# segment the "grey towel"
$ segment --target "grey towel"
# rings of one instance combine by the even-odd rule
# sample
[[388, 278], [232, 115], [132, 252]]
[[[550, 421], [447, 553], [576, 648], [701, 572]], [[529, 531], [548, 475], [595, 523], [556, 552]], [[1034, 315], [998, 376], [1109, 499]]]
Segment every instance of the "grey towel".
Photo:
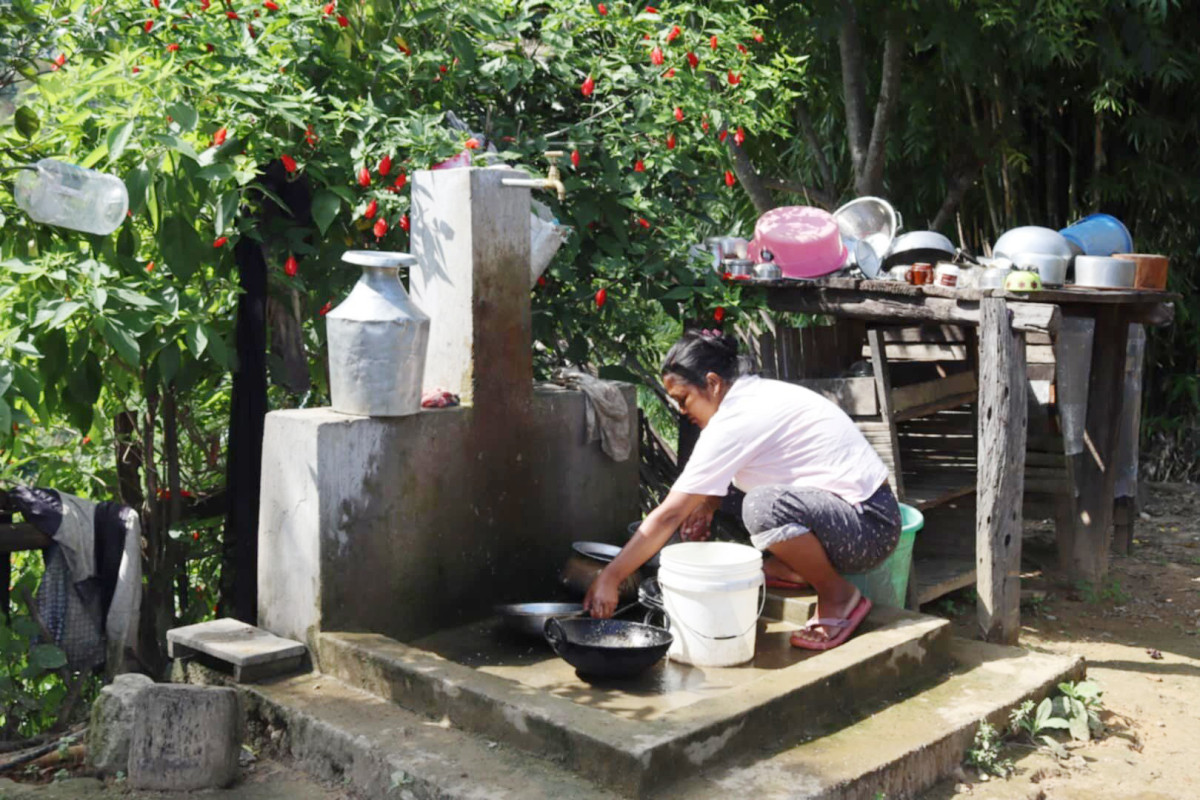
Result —
[[633, 445], [630, 427], [630, 410], [618, 382], [602, 380], [577, 370], [559, 369], [553, 375], [554, 382], [565, 387], [583, 391], [585, 398], [587, 441], [599, 439], [604, 452], [615, 461], [624, 461], [630, 457]]

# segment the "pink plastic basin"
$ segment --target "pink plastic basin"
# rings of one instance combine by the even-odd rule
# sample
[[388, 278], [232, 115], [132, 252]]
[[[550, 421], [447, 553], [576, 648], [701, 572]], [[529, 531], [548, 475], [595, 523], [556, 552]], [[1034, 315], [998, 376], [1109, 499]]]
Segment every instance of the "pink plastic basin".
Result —
[[825, 275], [840, 269], [846, 262], [848, 254], [833, 215], [823, 210], [805, 206], [788, 206], [773, 209], [762, 215], [756, 223], [754, 236], [749, 246], [749, 257], [757, 263], [763, 250], [769, 251], [785, 277], [810, 278]]

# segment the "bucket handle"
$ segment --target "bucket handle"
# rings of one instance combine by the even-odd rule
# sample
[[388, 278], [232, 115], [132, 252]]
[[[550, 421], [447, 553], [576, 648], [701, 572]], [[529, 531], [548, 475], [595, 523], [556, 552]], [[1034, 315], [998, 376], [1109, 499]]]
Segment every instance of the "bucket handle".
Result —
[[[735, 635], [721, 636], [711, 636], [699, 632], [692, 629], [680, 620], [676, 620], [678, 624], [687, 631], [695, 636], [713, 641], [722, 641], [742, 638], [756, 626], [764, 608], [767, 595], [767, 588], [764, 581], [760, 586], [760, 594], [758, 611], [754, 619], [749, 626], [739, 634]], [[666, 617], [665, 610], [662, 614]]]

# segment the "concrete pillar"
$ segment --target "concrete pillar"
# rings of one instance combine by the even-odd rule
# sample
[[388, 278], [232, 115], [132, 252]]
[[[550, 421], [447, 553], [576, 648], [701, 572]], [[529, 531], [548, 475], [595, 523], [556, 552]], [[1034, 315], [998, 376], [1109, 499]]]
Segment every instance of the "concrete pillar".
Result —
[[441, 388], [459, 394], [465, 404], [515, 405], [528, 406], [532, 393], [531, 324], [529, 297], [530, 249], [530, 189], [503, 186], [504, 177], [525, 176], [513, 170], [472, 168], [416, 172], [412, 182], [412, 252], [419, 264], [410, 276], [410, 294], [419, 307], [431, 317], [430, 341], [424, 377], [424, 389]]

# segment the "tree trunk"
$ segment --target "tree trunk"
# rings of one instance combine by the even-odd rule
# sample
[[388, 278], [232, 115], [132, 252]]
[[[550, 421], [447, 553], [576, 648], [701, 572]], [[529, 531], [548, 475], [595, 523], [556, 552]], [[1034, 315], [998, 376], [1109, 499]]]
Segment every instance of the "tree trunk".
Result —
[[886, 145], [892, 117], [899, 98], [899, 87], [902, 63], [905, 50], [904, 33], [899, 24], [893, 23], [888, 28], [885, 39], [880, 87], [865, 161], [860, 170], [856, 170], [856, 190], [859, 195], [878, 195], [883, 193], [883, 176], [886, 159]]
[[836, 194], [832, 171], [828, 161], [825, 156], [821, 141], [817, 135], [807, 108], [803, 102], [797, 101], [794, 110], [794, 115], [797, 125], [801, 130], [809, 147], [817, 167], [822, 183], [822, 188], [826, 194]]
[[842, 21], [839, 33], [839, 50], [841, 62], [843, 93], [848, 141], [852, 165], [856, 177], [861, 174], [866, 160], [871, 133], [867, 130], [866, 93], [862, 46], [854, 0], [842, 0]]
[[743, 148], [735, 144], [733, 136], [729, 136], [726, 141], [732, 156], [733, 170], [740, 184], [753, 203], [758, 214], [762, 214], [775, 207], [775, 202], [770, 192]]
[[252, 624], [256, 623], [257, 601], [257, 548], [262, 446], [265, 414], [267, 409], [266, 330], [267, 265], [259, 243], [247, 237], [240, 240], [234, 250], [242, 293], [238, 300], [236, 320], [236, 343], [237, 363], [233, 373], [226, 481], [227, 507], [222, 556], [221, 595], [225, 614]]

